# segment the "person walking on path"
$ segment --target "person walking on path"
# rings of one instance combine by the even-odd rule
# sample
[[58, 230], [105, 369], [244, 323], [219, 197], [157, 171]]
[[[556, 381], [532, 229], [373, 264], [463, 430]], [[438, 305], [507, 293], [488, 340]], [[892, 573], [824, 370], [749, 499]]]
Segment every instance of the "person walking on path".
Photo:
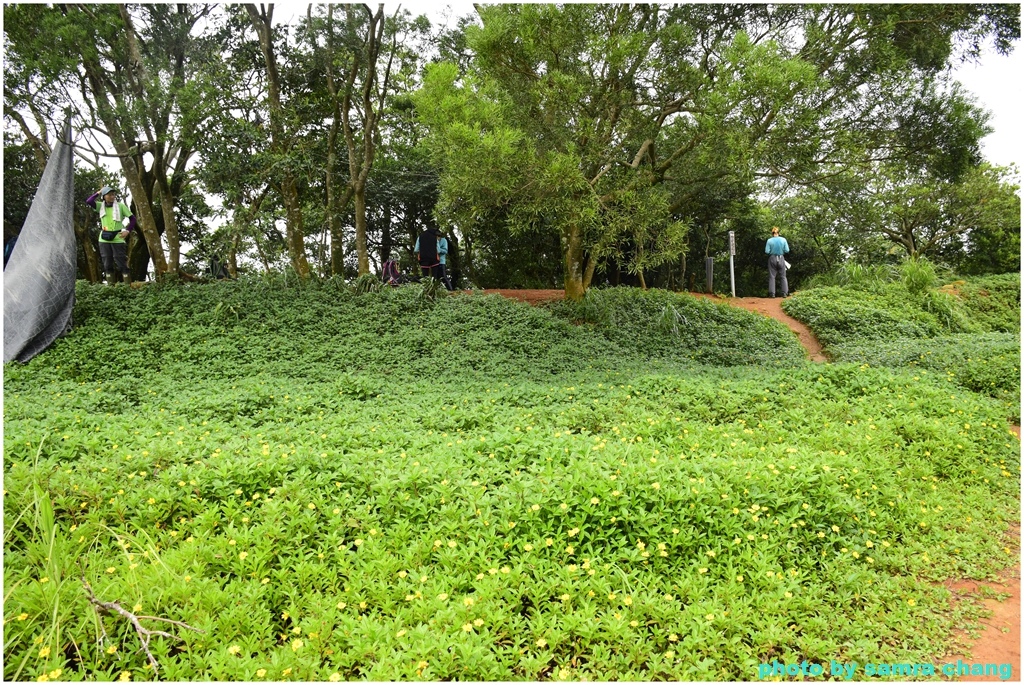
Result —
[[[429, 276], [444, 282], [444, 261], [448, 251], [448, 244], [446, 239], [438, 234], [436, 228], [430, 227], [418, 236], [414, 247], [414, 251], [423, 277]], [[450, 288], [446, 282], [446, 289]]]
[[770, 298], [774, 298], [776, 290], [776, 276], [781, 275], [782, 297], [788, 297], [789, 291], [786, 269], [786, 262], [784, 255], [790, 251], [788, 243], [784, 237], [780, 236], [778, 227], [772, 227], [772, 237], [767, 240], [766, 244], [765, 253], [769, 255], [768, 265], [769, 273], [768, 289]]
[[[105, 186], [86, 200], [86, 204], [96, 209], [101, 219], [101, 231], [99, 239], [99, 249], [103, 267], [108, 285], [113, 285], [116, 275], [115, 266], [123, 277], [124, 283], [131, 284], [131, 276], [127, 261], [127, 247], [125, 239], [136, 227], [136, 219], [127, 205], [117, 199], [116, 191], [109, 186]], [[124, 225], [124, 218], [130, 219], [127, 228]]]

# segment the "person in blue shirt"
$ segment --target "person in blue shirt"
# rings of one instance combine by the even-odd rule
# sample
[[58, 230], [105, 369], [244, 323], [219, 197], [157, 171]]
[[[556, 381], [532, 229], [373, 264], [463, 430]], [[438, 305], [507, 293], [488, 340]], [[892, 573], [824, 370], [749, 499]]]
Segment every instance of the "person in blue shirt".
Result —
[[775, 284], [777, 275], [781, 276], [782, 298], [788, 297], [788, 282], [786, 272], [786, 263], [784, 255], [790, 251], [788, 243], [784, 237], [780, 236], [778, 227], [772, 227], [772, 237], [767, 240], [766, 244], [765, 253], [769, 255], [768, 267], [769, 271], [769, 278], [768, 285], [769, 297], [774, 298], [776, 290]]

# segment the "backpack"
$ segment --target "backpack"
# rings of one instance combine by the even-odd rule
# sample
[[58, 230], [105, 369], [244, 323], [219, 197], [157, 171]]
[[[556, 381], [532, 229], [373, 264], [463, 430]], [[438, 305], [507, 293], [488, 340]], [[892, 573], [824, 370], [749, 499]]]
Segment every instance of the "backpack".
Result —
[[384, 283], [393, 286], [398, 286], [404, 282], [404, 278], [399, 269], [397, 261], [394, 259], [389, 259], [384, 263], [382, 273], [382, 279]]
[[439, 264], [439, 258], [437, 242], [439, 237], [435, 230], [428, 229], [419, 236], [419, 265], [425, 268], [435, 266]]

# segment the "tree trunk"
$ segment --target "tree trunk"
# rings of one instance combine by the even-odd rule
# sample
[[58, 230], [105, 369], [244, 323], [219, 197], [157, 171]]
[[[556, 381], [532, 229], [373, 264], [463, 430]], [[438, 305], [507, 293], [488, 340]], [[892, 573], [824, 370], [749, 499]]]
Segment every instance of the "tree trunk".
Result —
[[367, 243], [365, 180], [360, 180], [354, 187], [356, 247], [358, 258], [358, 276], [370, 273]]
[[90, 235], [88, 224], [83, 224], [76, 220], [74, 223], [74, 228], [77, 240], [82, 249], [82, 253], [84, 257], [84, 263], [80, 267], [86, 279], [91, 283], [98, 283], [101, 279], [101, 267], [97, 247], [93, 242]]
[[566, 299], [581, 300], [585, 293], [582, 240], [580, 229], [574, 225], [563, 232], [561, 240], [564, 259], [564, 287]]
[[382, 264], [391, 258], [391, 254], [393, 246], [392, 233], [392, 215], [391, 204], [386, 204], [384, 210], [381, 228], [381, 248], [380, 259]]
[[[273, 152], [284, 157], [288, 151], [285, 140], [284, 125], [284, 113], [280, 95], [280, 78], [273, 46], [271, 29], [273, 8], [272, 4], [267, 8], [259, 10], [252, 3], [245, 6], [251, 21], [257, 33], [266, 68], [268, 85], [268, 100], [271, 129], [271, 148]], [[280, 189], [286, 210], [286, 241], [292, 265], [298, 275], [303, 278], [310, 277], [310, 269], [305, 253], [301, 206], [299, 200], [297, 185], [294, 174], [286, 162], [281, 173]]]

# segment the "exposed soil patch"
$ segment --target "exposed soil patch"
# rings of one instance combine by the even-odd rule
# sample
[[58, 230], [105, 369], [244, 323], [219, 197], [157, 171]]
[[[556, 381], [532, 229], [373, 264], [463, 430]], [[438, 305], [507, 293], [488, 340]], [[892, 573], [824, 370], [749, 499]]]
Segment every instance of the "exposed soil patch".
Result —
[[[996, 581], [956, 580], [943, 583], [954, 595], [954, 604], [965, 599], [982, 599], [982, 604], [990, 614], [981, 620], [980, 636], [975, 640], [962, 629], [958, 629], [953, 636], [954, 653], [940, 658], [937, 663], [956, 663], [961, 660], [966, 664], [1012, 664], [1013, 670], [1010, 680], [1019, 682], [1021, 678], [1021, 623], [1020, 562], [1003, 572]], [[961, 675], [957, 679], [963, 681], [999, 681], [1003, 679], [996, 675]], [[1020, 527], [1013, 527], [1006, 535], [1008, 544], [1019, 550]], [[991, 593], [980, 594], [985, 589], [1000, 595], [1010, 595], [1004, 599], [982, 598]]]
[[526, 290], [504, 289], [485, 289], [483, 294], [497, 294], [508, 298], [515, 299], [534, 305], [546, 302], [564, 299], [565, 295], [564, 290], [548, 290], [542, 289]]

